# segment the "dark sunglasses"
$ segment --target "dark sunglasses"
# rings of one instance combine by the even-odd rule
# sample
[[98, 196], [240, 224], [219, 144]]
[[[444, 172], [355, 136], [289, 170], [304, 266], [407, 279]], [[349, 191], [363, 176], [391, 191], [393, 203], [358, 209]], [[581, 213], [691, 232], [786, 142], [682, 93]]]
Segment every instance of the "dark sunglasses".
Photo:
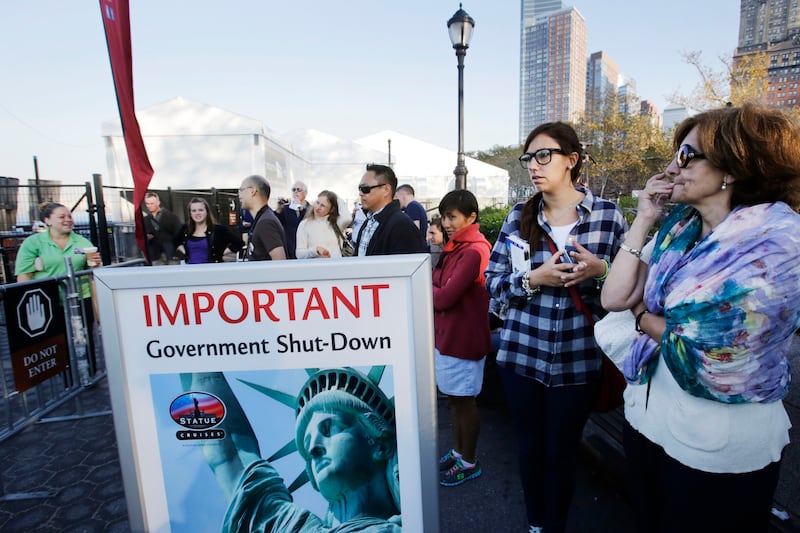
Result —
[[706, 158], [704, 154], [688, 144], [682, 144], [675, 155], [675, 161], [679, 168], [686, 168], [692, 159], [702, 159]]
[[382, 186], [387, 184], [383, 183], [380, 183], [382, 184], [371, 185], [373, 186], [367, 185], [359, 185], [358, 188], [359, 192], [363, 194], [368, 194], [374, 189]]
[[564, 154], [565, 152], [558, 148], [542, 148], [533, 153], [524, 153], [518, 158], [523, 169], [528, 169], [529, 164], [532, 159], [536, 161], [540, 165], [545, 165], [551, 162], [553, 152]]

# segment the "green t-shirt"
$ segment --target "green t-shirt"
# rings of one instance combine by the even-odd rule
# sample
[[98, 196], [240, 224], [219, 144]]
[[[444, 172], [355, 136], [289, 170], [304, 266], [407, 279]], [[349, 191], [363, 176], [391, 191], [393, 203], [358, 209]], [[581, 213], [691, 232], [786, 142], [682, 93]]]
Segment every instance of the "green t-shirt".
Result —
[[[85, 254], [76, 254], [75, 249], [94, 246], [88, 239], [74, 232], [71, 233], [67, 245], [63, 250], [51, 239], [49, 231], [32, 234], [24, 240], [17, 253], [15, 267], [15, 276], [26, 273], [33, 273], [33, 279], [38, 279], [50, 277], [63, 276], [67, 274], [67, 270], [64, 258], [69, 256], [75, 271], [86, 270], [87, 266]], [[89, 283], [79, 283], [84, 298], [91, 297], [91, 288]], [[42, 270], [37, 270], [35, 262], [37, 258], [41, 258]]]

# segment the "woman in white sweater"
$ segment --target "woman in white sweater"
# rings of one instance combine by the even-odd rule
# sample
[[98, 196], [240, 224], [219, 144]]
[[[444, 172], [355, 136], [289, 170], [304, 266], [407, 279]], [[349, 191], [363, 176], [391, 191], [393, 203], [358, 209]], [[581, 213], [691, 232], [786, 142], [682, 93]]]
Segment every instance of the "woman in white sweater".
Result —
[[297, 238], [296, 255], [297, 259], [341, 257], [341, 232], [337, 224], [340, 215], [338, 197], [334, 192], [325, 190], [320, 192], [311, 210], [308, 210], [306, 216], [300, 223], [297, 230]]

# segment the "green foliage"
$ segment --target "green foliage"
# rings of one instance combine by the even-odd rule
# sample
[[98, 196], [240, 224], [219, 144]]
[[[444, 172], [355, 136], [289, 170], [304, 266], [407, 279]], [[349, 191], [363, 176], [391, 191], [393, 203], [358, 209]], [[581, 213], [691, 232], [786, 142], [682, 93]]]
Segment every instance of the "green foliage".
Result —
[[510, 210], [510, 206], [506, 207], [488, 207], [481, 210], [479, 214], [480, 230], [490, 243], [494, 246], [499, 234], [506, 216]]
[[618, 205], [623, 212], [629, 225], [632, 224], [636, 214], [637, 203], [637, 199], [630, 195], [623, 195], [625, 196], [620, 196], [617, 202]]

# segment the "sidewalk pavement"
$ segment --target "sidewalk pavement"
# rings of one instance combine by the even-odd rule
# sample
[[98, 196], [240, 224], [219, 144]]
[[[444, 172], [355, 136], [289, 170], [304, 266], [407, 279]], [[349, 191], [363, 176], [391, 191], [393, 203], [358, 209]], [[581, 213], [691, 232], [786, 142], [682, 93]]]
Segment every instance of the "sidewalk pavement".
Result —
[[[40, 532], [122, 533], [130, 531], [110, 407], [107, 378], [60, 407], [41, 421], [0, 443], [0, 531], [5, 533]], [[457, 487], [439, 487], [440, 533], [493, 532], [524, 532], [527, 527], [516, 463], [515, 442], [507, 410], [500, 404], [481, 401], [482, 427], [478, 454], [484, 471], [482, 476]], [[567, 528], [568, 533], [616, 532], [625, 533], [633, 530], [631, 511], [624, 495], [619, 469], [622, 458], [601, 419], [592, 418], [586, 428], [577, 485]], [[800, 532], [800, 404], [800, 356], [796, 349], [792, 357], [794, 384], [786, 403], [793, 421], [792, 442], [786, 451], [776, 502], [790, 513], [790, 520], [774, 522], [771, 532]], [[444, 448], [450, 437], [449, 415], [446, 402], [438, 400], [438, 423], [440, 448]], [[215, 525], [208, 531], [218, 531]]]

